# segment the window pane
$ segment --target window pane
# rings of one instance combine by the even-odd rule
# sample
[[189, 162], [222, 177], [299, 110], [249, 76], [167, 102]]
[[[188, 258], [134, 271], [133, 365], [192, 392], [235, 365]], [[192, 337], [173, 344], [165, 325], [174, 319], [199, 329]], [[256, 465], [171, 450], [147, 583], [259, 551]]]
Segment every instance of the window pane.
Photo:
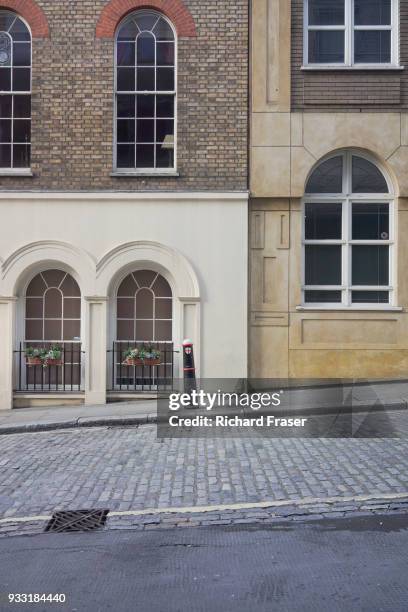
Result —
[[157, 117], [170, 118], [174, 118], [174, 96], [170, 95], [157, 95]]
[[14, 97], [14, 118], [30, 118], [31, 114], [31, 96], [27, 95], [18, 95]]
[[135, 142], [135, 120], [120, 120], [120, 118], [117, 122], [117, 142]]
[[342, 193], [343, 189], [342, 185], [343, 167], [343, 156], [337, 156], [322, 163], [315, 169], [308, 181], [306, 188], [306, 193], [312, 194], [325, 193]]
[[166, 145], [165, 143], [162, 145], [156, 145], [156, 166], [159, 168], [170, 168], [174, 167], [174, 144]]
[[355, 50], [354, 59], [355, 63], [391, 63], [391, 31], [359, 31], [355, 31]]
[[378, 168], [371, 162], [363, 158], [353, 156], [352, 163], [352, 193], [388, 193], [388, 187], [385, 178]]
[[141, 66], [153, 66], [155, 62], [155, 38], [149, 33], [145, 32], [140, 34], [137, 40], [137, 58], [136, 56], [137, 65]]
[[389, 303], [389, 291], [352, 291], [352, 303], [367, 303], [369, 304], [373, 303]]
[[306, 285], [341, 285], [342, 276], [341, 273], [341, 246], [331, 246], [309, 245], [305, 247], [305, 279]]
[[117, 168], [135, 168], [135, 149], [134, 145], [117, 145]]
[[154, 143], [154, 119], [143, 119], [137, 121], [137, 142], [144, 143]]
[[16, 66], [31, 66], [31, 43], [14, 43], [13, 48], [13, 64]]
[[142, 145], [137, 145], [136, 150], [136, 163], [138, 168], [154, 168], [154, 145], [148, 145], [140, 144]]
[[157, 91], [174, 91], [174, 68], [157, 68]]
[[332, 31], [334, 30], [325, 31], [319, 30], [321, 31], [309, 31], [309, 63], [322, 63], [327, 64], [344, 63], [344, 31]]
[[137, 98], [137, 118], [145, 117], [150, 118], [154, 118], [155, 112], [155, 95], [138, 95]]
[[136, 16], [135, 21], [140, 29], [142, 31], [147, 30], [151, 30], [158, 20], [158, 15], [149, 13], [151, 14], [138, 15]]
[[12, 114], [12, 96], [10, 95], [2, 95], [4, 96], [0, 96], [0, 117], [3, 118], [11, 118]]
[[11, 141], [11, 124], [12, 124], [11, 120], [0, 120], [0, 142], [3, 143], [10, 143]]
[[11, 89], [11, 69], [9, 68], [0, 68], [0, 91], [10, 91]]
[[352, 246], [352, 283], [354, 286], [359, 285], [379, 285], [387, 286], [389, 283], [389, 246]]
[[13, 91], [30, 91], [31, 87], [31, 70], [26, 68], [13, 68]]
[[158, 41], [167, 40], [174, 40], [174, 35], [172, 29], [168, 23], [162, 18], [160, 18], [153, 31]]
[[0, 168], [10, 168], [11, 166], [11, 147], [10, 145], [6, 145], [2, 144], [4, 145], [0, 145]]
[[129, 95], [117, 95], [117, 116], [122, 118], [131, 117], [135, 117], [135, 96]]
[[30, 153], [31, 149], [30, 145], [13, 145], [13, 166], [17, 168], [25, 168], [30, 166]]
[[117, 42], [117, 64], [121, 66], [135, 66], [135, 44], [130, 42]]
[[169, 142], [169, 136], [171, 141], [174, 134], [174, 120], [157, 120], [156, 135], [156, 142], [160, 142], [160, 143], [164, 141]]
[[341, 239], [342, 235], [342, 203], [312, 203], [305, 206], [305, 238], [308, 240], [331, 239]]
[[169, 43], [157, 43], [157, 65], [170, 65], [170, 66], [174, 65], [174, 43]]
[[305, 303], [341, 303], [342, 299], [342, 295], [341, 291], [305, 291]]
[[385, 204], [353, 204], [352, 219], [352, 234], [353, 240], [389, 240], [389, 205]]
[[155, 87], [155, 68], [137, 68], [137, 91], [154, 91]]
[[9, 33], [12, 35], [13, 40], [18, 41], [30, 41], [31, 37], [28, 29], [21, 19], [17, 19], [14, 24]]
[[128, 21], [121, 27], [119, 32], [118, 35], [118, 40], [134, 41], [136, 38], [139, 31], [136, 25], [133, 21]]
[[309, 25], [344, 25], [344, 0], [309, 0]]
[[354, 4], [355, 8], [355, 25], [391, 25], [391, 0], [355, 0]]
[[30, 142], [30, 138], [31, 122], [30, 120], [15, 120], [13, 126], [13, 138], [14, 142], [19, 143], [26, 143]]
[[117, 73], [117, 91], [135, 91], [135, 72], [134, 68], [118, 68]]

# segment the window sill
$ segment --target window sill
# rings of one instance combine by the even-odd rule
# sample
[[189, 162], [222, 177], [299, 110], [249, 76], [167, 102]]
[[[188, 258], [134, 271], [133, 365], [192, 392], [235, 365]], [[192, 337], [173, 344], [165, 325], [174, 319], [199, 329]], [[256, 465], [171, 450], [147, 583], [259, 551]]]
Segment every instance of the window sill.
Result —
[[404, 66], [382, 65], [381, 64], [371, 65], [355, 65], [351, 66], [337, 65], [325, 65], [302, 65], [301, 68], [302, 71], [365, 71], [402, 71], [406, 68]]
[[357, 312], [361, 311], [390, 312], [402, 312], [404, 309], [401, 307], [382, 305], [359, 305], [347, 307], [333, 304], [334, 305], [323, 305], [297, 306], [295, 310], [302, 312], [317, 312], [321, 311], [342, 312]]
[[115, 171], [110, 174], [111, 177], [120, 178], [125, 177], [129, 178], [150, 177], [178, 177], [181, 175], [176, 170], [166, 171], [150, 171], [145, 171]]
[[31, 170], [32, 169], [0, 169], [0, 177], [32, 177], [34, 176]]

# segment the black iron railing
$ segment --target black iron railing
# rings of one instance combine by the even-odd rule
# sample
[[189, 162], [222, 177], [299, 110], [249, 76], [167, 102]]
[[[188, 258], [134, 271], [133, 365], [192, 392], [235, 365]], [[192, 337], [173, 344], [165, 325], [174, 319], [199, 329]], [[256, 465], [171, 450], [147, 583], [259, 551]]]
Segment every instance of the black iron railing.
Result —
[[[66, 392], [77, 392], [82, 390], [82, 369], [83, 353], [80, 342], [21, 342], [18, 350], [14, 351], [16, 379], [15, 392], [36, 392], [43, 393]], [[48, 363], [39, 359], [29, 358], [26, 352], [28, 348], [48, 350], [57, 346], [61, 349], [61, 359], [51, 360]]]
[[[113, 342], [112, 349], [108, 350], [108, 362], [110, 365], [111, 374], [110, 379], [110, 391], [135, 393], [146, 392], [155, 392], [173, 389], [174, 371], [174, 356], [176, 352], [172, 342], [139, 342], [117, 341]], [[152, 348], [160, 352], [160, 358], [156, 361], [160, 362], [153, 365], [150, 359], [140, 360], [130, 363], [126, 359], [126, 355], [129, 349], [137, 349], [139, 350]]]

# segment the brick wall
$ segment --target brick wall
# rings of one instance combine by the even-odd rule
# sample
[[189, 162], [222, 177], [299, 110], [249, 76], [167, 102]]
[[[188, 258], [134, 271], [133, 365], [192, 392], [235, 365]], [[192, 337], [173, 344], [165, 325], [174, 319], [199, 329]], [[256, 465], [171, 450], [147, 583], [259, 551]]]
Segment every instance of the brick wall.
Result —
[[103, 9], [109, 3], [105, 0], [37, 0], [49, 22], [50, 38], [33, 39], [32, 178], [0, 177], [0, 189], [103, 190], [239, 190], [247, 189], [247, 111], [248, 9], [246, 0], [183, 0], [195, 22], [197, 37], [179, 38], [178, 89], [178, 177], [112, 177], [113, 142], [114, 56], [114, 40], [96, 37], [96, 27]]
[[[369, 112], [383, 112], [396, 111], [408, 107], [408, 75], [406, 71], [366, 71], [362, 70], [357, 72], [317, 70], [309, 71], [302, 71], [303, 55], [303, 0], [292, 0], [292, 110], [297, 111], [309, 111], [358, 112], [359, 110]], [[408, 67], [408, 2], [400, 2], [400, 64]]]

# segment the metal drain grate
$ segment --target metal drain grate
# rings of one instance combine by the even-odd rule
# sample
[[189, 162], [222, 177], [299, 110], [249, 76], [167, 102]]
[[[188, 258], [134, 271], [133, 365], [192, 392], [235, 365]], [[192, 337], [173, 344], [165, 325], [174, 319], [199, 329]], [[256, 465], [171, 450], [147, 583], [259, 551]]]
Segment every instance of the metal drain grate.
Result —
[[92, 509], [92, 510], [61, 511], [55, 512], [45, 528], [45, 532], [85, 532], [99, 529], [105, 526], [107, 517], [109, 510]]

